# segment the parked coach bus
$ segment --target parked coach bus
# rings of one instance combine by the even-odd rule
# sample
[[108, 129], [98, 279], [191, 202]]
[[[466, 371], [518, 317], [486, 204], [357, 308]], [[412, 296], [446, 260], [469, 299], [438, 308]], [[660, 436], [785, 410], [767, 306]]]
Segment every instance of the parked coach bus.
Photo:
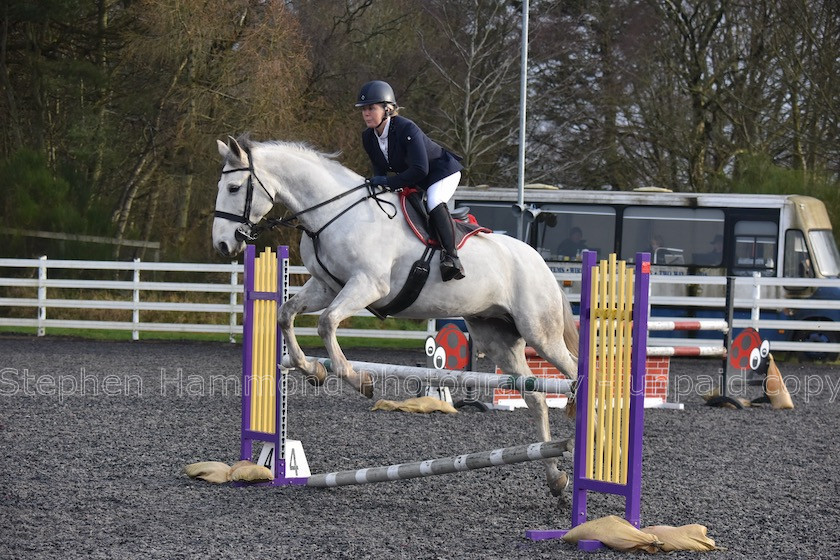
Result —
[[[524, 239], [541, 253], [553, 271], [561, 273], [580, 272], [580, 250], [596, 250], [601, 257], [613, 252], [631, 263], [639, 250], [651, 252], [652, 275], [751, 276], [798, 278], [837, 278], [840, 273], [840, 257], [826, 209], [822, 202], [812, 197], [795, 195], [710, 194], [676, 193], [661, 189], [629, 191], [580, 191], [543, 187], [526, 189], [524, 209], [517, 206], [518, 195], [515, 189], [460, 187], [454, 198], [455, 207], [468, 206], [478, 222], [497, 231], [517, 237], [519, 213], [524, 217]], [[840, 289], [780, 285], [763, 293], [762, 298], [809, 298], [824, 300], [840, 298]], [[792, 309], [763, 313], [761, 319], [840, 320], [838, 311], [815, 309]], [[658, 284], [654, 295], [698, 295], [720, 297], [724, 296], [724, 286], [699, 286], [687, 284]], [[836, 332], [797, 333], [780, 331], [766, 334], [769, 339], [805, 340], [837, 342]]]

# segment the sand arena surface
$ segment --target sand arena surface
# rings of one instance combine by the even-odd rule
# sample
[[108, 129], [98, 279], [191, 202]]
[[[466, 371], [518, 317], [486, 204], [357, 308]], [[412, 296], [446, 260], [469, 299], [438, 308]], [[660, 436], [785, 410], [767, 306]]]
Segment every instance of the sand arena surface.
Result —
[[[236, 461], [239, 450], [241, 346], [222, 343], [99, 342], [72, 339], [0, 336], [0, 558], [400, 558], [593, 558], [561, 542], [533, 543], [523, 538], [525, 529], [568, 527], [569, 511], [547, 495], [541, 465], [530, 463], [424, 479], [323, 490], [307, 488], [232, 488], [190, 480], [180, 473], [183, 465], [200, 460]], [[696, 394], [718, 375], [719, 360], [674, 360], [670, 387], [686, 410], [646, 410], [642, 510], [643, 524], [703, 524], [725, 552], [710, 553], [716, 558], [830, 558], [840, 556], [840, 454], [835, 440], [840, 431], [840, 367], [779, 362], [797, 408], [791, 411], [711, 409]], [[335, 382], [315, 391], [295, 376], [291, 383], [289, 438], [302, 440], [313, 472], [376, 466], [492, 449], [534, 441], [527, 411], [422, 415], [370, 411], [371, 403]], [[347, 350], [349, 359], [415, 365], [426, 360], [421, 347], [417, 351]], [[622, 511], [613, 497], [589, 499], [591, 517]], [[555, 437], [570, 437], [573, 427], [561, 412], [550, 414]], [[412, 397], [399, 383], [377, 388], [377, 398]], [[669, 558], [697, 558], [697, 553], [674, 553]], [[605, 552], [599, 558], [628, 557], [622, 553]]]

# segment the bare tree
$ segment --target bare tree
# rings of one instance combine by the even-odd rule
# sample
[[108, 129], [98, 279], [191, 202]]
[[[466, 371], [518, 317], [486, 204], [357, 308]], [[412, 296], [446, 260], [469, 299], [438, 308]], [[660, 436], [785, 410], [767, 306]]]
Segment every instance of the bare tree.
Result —
[[427, 3], [426, 9], [439, 27], [441, 36], [436, 35], [434, 42], [420, 30], [423, 51], [436, 69], [446, 88], [447, 94], [441, 105], [444, 125], [436, 132], [442, 140], [463, 156], [465, 167], [464, 182], [471, 183], [493, 180], [498, 174], [498, 153], [513, 143], [517, 129], [519, 66], [520, 57], [519, 38], [519, 14], [506, 3], [492, 0], [462, 0], [455, 2], [442, 0]]
[[837, 174], [840, 169], [837, 144], [840, 121], [840, 80], [837, 71], [837, 61], [840, 56], [840, 7], [836, 2], [820, 0], [808, 1], [800, 0], [793, 2], [779, 1], [776, 7], [779, 20], [774, 34], [770, 37], [768, 48], [779, 71], [778, 94], [785, 101], [774, 116], [784, 128], [783, 140], [776, 154], [777, 159], [789, 162], [790, 166], [806, 174], [827, 171]]
[[[158, 96], [152, 110], [136, 104], [137, 98], [127, 97], [119, 110], [130, 113], [140, 108], [135, 119], [127, 119], [126, 128], [142, 128], [144, 141], [135, 151], [132, 178], [124, 183], [123, 194], [115, 208], [114, 217], [119, 236], [130, 227], [146, 233], [165, 231], [176, 246], [182, 245], [200, 217], [209, 219], [208, 212], [196, 210], [212, 204], [214, 194], [210, 188], [195, 191], [196, 184], [215, 184], [216, 166], [212, 139], [249, 130], [258, 136], [269, 137], [296, 120], [306, 103], [300, 91], [308, 66], [295, 20], [281, 3], [253, 4], [246, 0], [233, 1], [211, 9], [197, 10], [195, 4], [174, 1], [153, 3], [154, 8], [139, 0], [131, 5], [136, 12], [133, 32], [127, 36], [123, 56], [125, 85], [130, 88], [144, 85]], [[140, 199], [147, 205], [135, 210], [134, 202]], [[158, 224], [157, 228], [144, 227], [150, 220]]]

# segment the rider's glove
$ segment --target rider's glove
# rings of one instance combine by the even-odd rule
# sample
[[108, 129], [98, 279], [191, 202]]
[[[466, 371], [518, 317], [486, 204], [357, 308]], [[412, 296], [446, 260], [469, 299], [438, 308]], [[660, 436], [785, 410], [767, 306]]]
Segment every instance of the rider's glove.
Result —
[[366, 180], [370, 185], [383, 187], [389, 190], [395, 190], [389, 186], [387, 180], [387, 176], [374, 176]]

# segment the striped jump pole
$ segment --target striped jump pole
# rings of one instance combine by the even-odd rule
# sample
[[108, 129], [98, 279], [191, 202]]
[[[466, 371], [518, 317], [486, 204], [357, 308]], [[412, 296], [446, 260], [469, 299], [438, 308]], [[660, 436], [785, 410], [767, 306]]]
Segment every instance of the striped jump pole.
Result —
[[[553, 393], [566, 393], [572, 390], [573, 381], [566, 379], [555, 379], [543, 378], [530, 375], [502, 374], [497, 374], [466, 371], [428, 368], [355, 361], [349, 362], [357, 372], [367, 372], [375, 377], [382, 378], [394, 377], [415, 380], [432, 385], [451, 388], [458, 387], [494, 388]], [[332, 371], [332, 365], [329, 358], [309, 358], [309, 360], [317, 360], [323, 364], [328, 371]], [[283, 360], [283, 367], [291, 367], [287, 356]]]
[[[729, 331], [729, 325], [726, 320], [710, 319], [680, 320], [670, 320], [650, 319], [648, 323], [648, 332], [705, 331], [719, 331], [726, 335]], [[647, 346], [647, 357], [663, 357], [667, 356], [682, 357], [724, 357], [728, 354], [726, 344], [715, 345], [681, 346], [677, 345], [667, 346]]]
[[[636, 527], [640, 527], [642, 445], [649, 296], [650, 258], [649, 253], [636, 253], [635, 269], [629, 268], [613, 254], [596, 265], [596, 253], [587, 251], [583, 255], [580, 320], [580, 339], [572, 510], [571, 526], [575, 527], [587, 521], [587, 493], [591, 491], [622, 496], [625, 500], [625, 518]], [[534, 540], [561, 538], [567, 530], [531, 530], [525, 535]], [[602, 547], [601, 542], [583, 540], [578, 544], [582, 549], [593, 550]]]
[[499, 449], [495, 450], [416, 462], [313, 475], [309, 477], [305, 485], [315, 487], [333, 487], [392, 481], [441, 475], [498, 466], [507, 465], [558, 457], [566, 450], [566, 442], [552, 441]]

